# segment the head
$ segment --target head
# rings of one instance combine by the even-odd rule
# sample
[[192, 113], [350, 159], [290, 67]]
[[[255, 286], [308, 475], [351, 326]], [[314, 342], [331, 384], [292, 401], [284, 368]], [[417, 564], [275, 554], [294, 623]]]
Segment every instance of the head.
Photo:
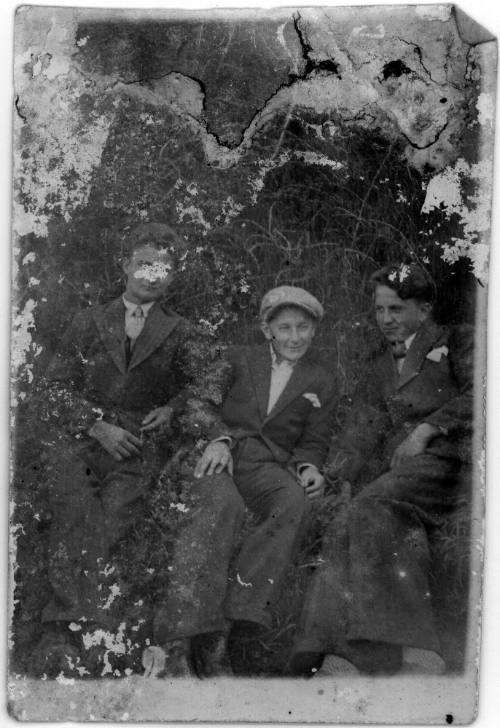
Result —
[[161, 223], [142, 223], [133, 228], [128, 235], [126, 240], [127, 248], [122, 260], [122, 267], [127, 277], [125, 293], [127, 299], [134, 303], [140, 304], [157, 300], [163, 297], [173, 278], [175, 265], [176, 252], [178, 248], [178, 236], [168, 225]]
[[323, 308], [316, 298], [303, 289], [290, 286], [282, 286], [266, 293], [261, 304], [261, 328], [267, 340], [271, 342], [277, 356], [292, 362], [296, 362], [304, 356], [310, 347], [315, 334], [317, 325], [323, 315]]
[[374, 288], [374, 301], [376, 321], [383, 335], [389, 342], [403, 341], [414, 334], [424, 322], [431, 318], [435, 296], [435, 285], [429, 274], [417, 264], [403, 264], [384, 267], [371, 276], [371, 282]]

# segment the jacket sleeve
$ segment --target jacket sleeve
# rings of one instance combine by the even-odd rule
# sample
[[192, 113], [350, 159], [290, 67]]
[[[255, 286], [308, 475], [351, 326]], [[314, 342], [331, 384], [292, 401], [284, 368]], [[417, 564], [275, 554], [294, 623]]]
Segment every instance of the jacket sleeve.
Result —
[[430, 415], [426, 417], [424, 421], [440, 429], [444, 435], [452, 437], [470, 434], [472, 430], [473, 420], [474, 388], [474, 330], [472, 326], [462, 325], [454, 328], [450, 333], [448, 344], [448, 353], [451, 371], [460, 393]]
[[191, 335], [185, 339], [185, 345], [179, 352], [176, 362], [180, 378], [184, 377], [185, 385], [181, 392], [168, 403], [180, 416], [179, 423], [185, 434], [191, 434], [203, 439], [214, 439], [221, 436], [231, 436], [221, 417], [221, 407], [234, 379], [234, 356], [219, 345], [197, 333], [193, 334], [193, 328], [191, 328]]
[[340, 435], [333, 440], [329, 453], [327, 470], [335, 477], [355, 482], [359, 477], [368, 462], [380, 448], [390, 427], [390, 417], [384, 400], [381, 394], [382, 390], [372, 360], [363, 372], [353, 397], [352, 405], [348, 413]]
[[300, 464], [311, 464], [322, 470], [324, 465], [332, 435], [334, 413], [336, 402], [333, 384], [325, 373], [322, 383], [318, 389], [320, 394], [319, 399], [321, 406], [312, 406], [302, 434], [292, 453], [291, 462], [295, 467]]
[[35, 407], [40, 420], [50, 426], [62, 427], [74, 436], [85, 432], [99, 419], [105, 419], [107, 414], [97, 401], [93, 401], [91, 393], [86, 392], [86, 396], [81, 395], [84, 390], [84, 366], [87, 357], [89, 345], [93, 335], [93, 321], [87, 311], [77, 313], [64, 335], [44, 374], [35, 387]]

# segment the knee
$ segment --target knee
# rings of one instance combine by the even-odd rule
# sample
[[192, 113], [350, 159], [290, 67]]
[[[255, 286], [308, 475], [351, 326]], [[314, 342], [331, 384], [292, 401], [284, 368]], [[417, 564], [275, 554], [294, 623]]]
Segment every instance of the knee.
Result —
[[277, 503], [279, 512], [284, 516], [294, 522], [299, 522], [306, 517], [310, 510], [311, 504], [302, 487], [298, 485], [294, 484], [282, 493]]
[[198, 481], [197, 492], [198, 498], [202, 503], [204, 507], [209, 508], [213, 511], [229, 513], [237, 517], [243, 517], [245, 510], [245, 504], [232, 479], [227, 473], [222, 473], [203, 477]]

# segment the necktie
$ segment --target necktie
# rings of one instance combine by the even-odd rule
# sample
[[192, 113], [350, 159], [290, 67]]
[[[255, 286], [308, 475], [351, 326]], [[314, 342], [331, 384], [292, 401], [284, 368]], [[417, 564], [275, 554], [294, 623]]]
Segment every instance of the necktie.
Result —
[[392, 345], [392, 353], [395, 360], [396, 366], [399, 373], [401, 373], [407, 352], [406, 346], [404, 340], [399, 342], [394, 342]]
[[132, 312], [127, 322], [126, 331], [127, 336], [131, 339], [132, 347], [137, 338], [140, 334], [144, 326], [145, 319], [143, 310], [141, 306], [137, 306]]
[[395, 359], [400, 359], [405, 357], [407, 352], [406, 346], [404, 341], [400, 341], [392, 343], [392, 354]]
[[144, 312], [141, 306], [137, 306], [126, 319], [126, 337], [125, 344], [126, 362], [128, 367], [131, 357], [131, 353], [137, 338], [140, 334], [144, 326], [145, 320]]

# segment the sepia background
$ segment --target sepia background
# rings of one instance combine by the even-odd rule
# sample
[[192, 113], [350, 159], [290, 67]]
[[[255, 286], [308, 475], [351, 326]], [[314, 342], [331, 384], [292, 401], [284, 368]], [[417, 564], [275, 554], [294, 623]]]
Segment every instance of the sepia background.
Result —
[[[15, 499], [14, 532], [17, 536], [13, 667], [24, 673], [47, 593], [45, 543], [50, 515], [44, 511], [44, 477], [37, 425], [30, 416], [30, 393], [62, 333], [77, 308], [111, 299], [121, 290], [119, 255], [126, 228], [140, 220], [169, 221], [185, 240], [185, 260], [171, 294], [171, 307], [202, 325], [215, 340], [249, 342], [259, 337], [256, 316], [259, 298], [270, 287], [286, 282], [306, 287], [323, 301], [327, 313], [318, 342], [321, 356], [336, 378], [339, 401], [337, 427], [341, 424], [365, 356], [376, 343], [366, 282], [372, 272], [386, 262], [418, 260], [442, 283], [436, 314], [442, 323], [474, 322], [487, 277], [491, 193], [496, 47], [491, 35], [449, 6], [405, 8], [331, 8], [232, 13], [128, 12], [24, 8], [17, 14], [15, 60], [15, 206], [16, 260], [13, 358], [16, 369]], [[436, 598], [442, 600], [443, 629], [449, 631], [449, 668], [461, 672], [465, 658], [470, 514], [467, 509], [451, 524], [438, 545], [440, 567], [435, 574]], [[303, 569], [294, 569], [272, 630], [261, 643], [239, 646], [241, 673], [257, 662], [263, 676], [280, 675], [300, 603]], [[151, 579], [151, 537], [158, 530], [158, 508], [131, 539], [123, 556], [146, 603], [154, 601], [156, 579]], [[137, 670], [135, 654], [123, 668]], [[301, 566], [308, 564], [309, 552], [304, 551]], [[160, 522], [167, 539], [169, 523]]]

